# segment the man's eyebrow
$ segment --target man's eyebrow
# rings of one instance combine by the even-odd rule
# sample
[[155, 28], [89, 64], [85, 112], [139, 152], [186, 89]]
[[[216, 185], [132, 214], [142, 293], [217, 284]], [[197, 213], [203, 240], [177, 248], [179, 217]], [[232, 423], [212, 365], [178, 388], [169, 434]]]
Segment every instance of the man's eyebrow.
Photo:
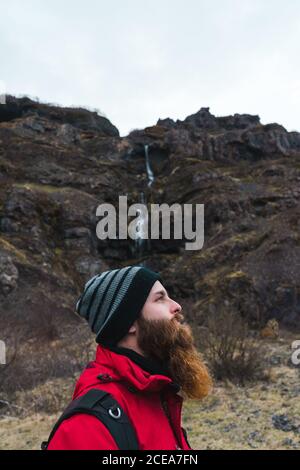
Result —
[[168, 296], [168, 293], [166, 291], [162, 290], [155, 292], [154, 295], [160, 294], [161, 295], [162, 294], [163, 295], [167, 294]]

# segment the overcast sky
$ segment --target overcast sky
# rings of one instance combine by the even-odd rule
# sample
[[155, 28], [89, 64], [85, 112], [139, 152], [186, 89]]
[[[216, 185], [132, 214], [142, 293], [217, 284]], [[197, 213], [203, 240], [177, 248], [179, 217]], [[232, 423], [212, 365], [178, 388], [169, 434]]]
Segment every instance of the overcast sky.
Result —
[[121, 135], [127, 135], [130, 130], [155, 124], [159, 118], [183, 119], [203, 107], [209, 107], [211, 112], [217, 116], [239, 113], [259, 114], [262, 123], [277, 122], [290, 131], [300, 129], [300, 0], [136, 0], [53, 0], [49, 1], [31, 0], [0, 0], [0, 92], [37, 97], [41, 100], [66, 106], [73, 105], [99, 109], [119, 130]]

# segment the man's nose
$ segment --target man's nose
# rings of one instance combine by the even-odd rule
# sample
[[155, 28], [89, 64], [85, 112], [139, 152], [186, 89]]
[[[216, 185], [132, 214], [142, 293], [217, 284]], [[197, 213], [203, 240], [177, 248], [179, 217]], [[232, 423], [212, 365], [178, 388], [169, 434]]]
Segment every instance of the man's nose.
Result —
[[173, 302], [172, 307], [172, 312], [173, 314], [180, 313], [182, 309], [181, 305], [175, 301], [171, 301]]

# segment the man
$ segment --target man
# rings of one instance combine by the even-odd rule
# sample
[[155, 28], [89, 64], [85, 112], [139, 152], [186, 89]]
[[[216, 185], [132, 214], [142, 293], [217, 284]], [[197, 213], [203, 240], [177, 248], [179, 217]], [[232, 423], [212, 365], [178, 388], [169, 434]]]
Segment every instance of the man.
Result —
[[[85, 288], [76, 305], [76, 312], [86, 319], [95, 335], [98, 345], [95, 361], [89, 364], [77, 382], [73, 396], [73, 401], [95, 388], [109, 393], [118, 403], [127, 416], [134, 431], [140, 450], [190, 450], [185, 431], [181, 426], [181, 413], [183, 398], [201, 399], [207, 395], [211, 386], [210, 376], [195, 347], [190, 327], [184, 323], [180, 305], [170, 298], [161, 281], [159, 274], [141, 266], [128, 266], [124, 268], [105, 272], [92, 278], [86, 283]], [[61, 422], [49, 443], [48, 449], [74, 449], [117, 450], [118, 446], [108, 429], [97, 417], [82, 413], [78, 413]]]

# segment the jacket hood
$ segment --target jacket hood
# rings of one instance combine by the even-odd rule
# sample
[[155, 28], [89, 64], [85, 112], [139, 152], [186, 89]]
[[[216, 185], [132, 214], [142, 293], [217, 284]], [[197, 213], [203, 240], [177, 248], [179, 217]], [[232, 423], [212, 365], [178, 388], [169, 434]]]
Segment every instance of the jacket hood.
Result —
[[98, 344], [95, 360], [89, 363], [81, 375], [74, 390], [73, 399], [82, 394], [85, 390], [98, 385], [98, 387], [100, 382], [98, 376], [106, 377], [106, 381], [113, 382], [122, 382], [141, 392], [156, 392], [160, 391], [166, 387], [171, 388], [176, 392], [180, 390], [179, 386], [173, 382], [171, 378], [167, 375], [167, 369], [154, 362], [147, 359], [131, 350], [124, 348], [109, 348]]

